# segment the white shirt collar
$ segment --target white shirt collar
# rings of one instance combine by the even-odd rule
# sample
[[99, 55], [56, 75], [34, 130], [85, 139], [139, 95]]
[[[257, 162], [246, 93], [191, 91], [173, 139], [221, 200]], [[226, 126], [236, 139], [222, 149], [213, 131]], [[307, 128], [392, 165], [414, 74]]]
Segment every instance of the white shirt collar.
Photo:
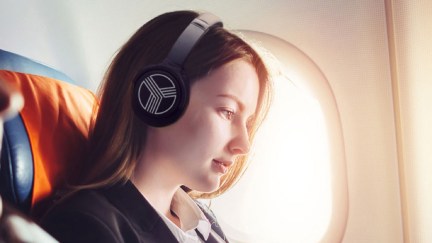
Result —
[[171, 204], [171, 210], [179, 217], [181, 224], [180, 228], [168, 219], [165, 215], [161, 214], [160, 215], [172, 232], [180, 242], [188, 242], [191, 237], [200, 242], [194, 229], [198, 230], [205, 240], [207, 240], [209, 236], [211, 229], [211, 224], [200, 209], [192, 199], [183, 189], [179, 188], [174, 195]]

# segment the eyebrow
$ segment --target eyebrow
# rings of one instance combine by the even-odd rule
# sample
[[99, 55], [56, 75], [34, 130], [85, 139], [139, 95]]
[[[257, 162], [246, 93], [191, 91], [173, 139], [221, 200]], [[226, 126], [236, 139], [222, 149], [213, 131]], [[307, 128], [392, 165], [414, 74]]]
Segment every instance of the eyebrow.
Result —
[[237, 107], [238, 105], [240, 111], [243, 112], [245, 108], [244, 102], [243, 104], [236, 96], [228, 94], [221, 94], [216, 96], [219, 97], [226, 98], [234, 100], [237, 103]]

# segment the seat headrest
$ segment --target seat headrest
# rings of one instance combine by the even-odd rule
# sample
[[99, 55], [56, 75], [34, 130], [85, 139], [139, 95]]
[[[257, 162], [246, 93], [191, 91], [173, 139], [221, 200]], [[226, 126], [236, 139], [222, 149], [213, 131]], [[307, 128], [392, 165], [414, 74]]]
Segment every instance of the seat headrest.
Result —
[[[7, 122], [21, 121], [28, 139], [34, 172], [32, 180], [31, 197], [30, 203], [36, 214], [44, 210], [43, 201], [52, 195], [55, 190], [64, 186], [69, 181], [79, 180], [78, 171], [82, 162], [81, 157], [87, 143], [88, 133], [96, 98], [92, 92], [83, 88], [64, 82], [50, 78], [36, 75], [0, 70], [0, 79], [16, 86], [23, 94], [25, 104], [18, 118]], [[24, 181], [17, 182], [18, 178], [13, 178], [9, 181], [19, 188], [23, 184], [23, 192], [16, 192], [17, 197], [24, 203], [29, 203], [23, 195], [27, 193], [29, 182], [26, 178], [31, 177], [25, 166], [29, 164], [19, 160], [28, 160], [30, 156], [20, 152], [10, 152], [17, 146], [21, 149], [28, 145], [19, 145], [11, 138], [6, 138], [6, 142], [12, 143], [5, 146], [3, 150], [8, 149], [10, 157], [14, 156], [18, 161], [13, 162], [9, 170], [15, 170], [15, 175], [22, 175]], [[11, 135], [16, 133], [10, 133], [10, 125], [5, 124], [5, 134]], [[20, 139], [26, 140], [25, 136], [19, 135]]]

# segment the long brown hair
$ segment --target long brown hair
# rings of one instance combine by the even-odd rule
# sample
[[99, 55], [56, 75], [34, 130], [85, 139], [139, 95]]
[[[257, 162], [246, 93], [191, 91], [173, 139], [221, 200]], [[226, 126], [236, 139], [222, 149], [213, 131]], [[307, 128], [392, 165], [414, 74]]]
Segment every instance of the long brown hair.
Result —
[[[114, 58], [106, 74], [100, 89], [100, 104], [95, 110], [97, 114], [90, 132], [89, 151], [86, 164], [84, 183], [78, 187], [83, 188], [93, 188], [111, 185], [118, 182], [130, 180], [137, 163], [137, 159], [145, 145], [147, 130], [147, 125], [139, 119], [133, 111], [131, 98], [134, 82], [143, 68], [149, 65], [160, 63], [167, 55], [170, 49], [180, 34], [198, 14], [191, 11], [177, 11], [163, 14], [153, 19], [141, 27], [122, 47]], [[190, 53], [184, 64], [184, 71], [189, 80], [191, 86], [197, 80], [206, 75], [212, 70], [236, 59], [245, 59], [255, 67], [260, 83], [260, 91], [256, 118], [249, 135], [252, 140], [257, 127], [267, 111], [270, 97], [270, 86], [267, 69], [257, 52], [241, 38], [221, 27], [214, 27], [208, 31]], [[220, 187], [216, 192], [210, 193], [190, 192], [194, 197], [212, 197], [229, 189], [238, 179], [246, 167], [246, 155], [239, 158], [227, 174], [222, 178]]]

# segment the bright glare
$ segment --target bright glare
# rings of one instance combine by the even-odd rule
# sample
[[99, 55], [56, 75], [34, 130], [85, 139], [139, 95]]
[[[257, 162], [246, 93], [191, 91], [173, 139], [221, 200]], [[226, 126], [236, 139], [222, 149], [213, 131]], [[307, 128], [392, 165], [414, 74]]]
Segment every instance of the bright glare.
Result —
[[211, 207], [217, 216], [220, 224], [232, 242], [262, 243], [281, 242], [319, 242], [329, 226], [332, 210], [332, 196], [330, 170], [330, 159], [327, 134], [325, 122], [319, 102], [286, 78], [281, 77], [273, 81], [275, 92], [272, 107], [265, 122], [260, 129], [256, 137], [249, 168], [234, 188], [217, 198], [212, 200]]

